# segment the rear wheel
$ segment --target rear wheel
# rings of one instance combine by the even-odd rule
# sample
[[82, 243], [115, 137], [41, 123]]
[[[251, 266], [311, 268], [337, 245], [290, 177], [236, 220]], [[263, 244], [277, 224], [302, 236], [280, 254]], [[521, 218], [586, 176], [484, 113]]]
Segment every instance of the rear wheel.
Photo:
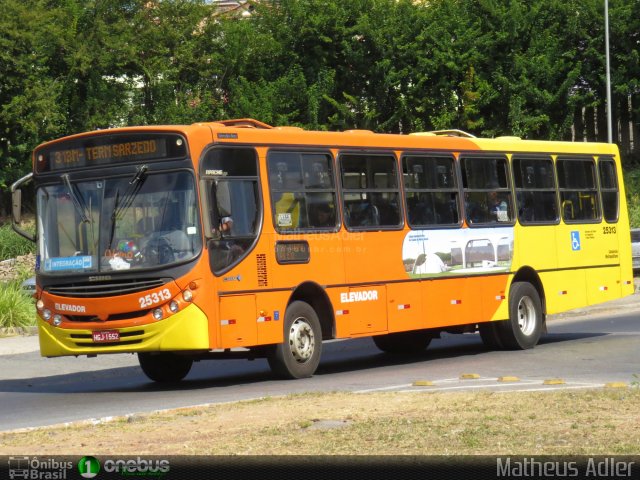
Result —
[[418, 330], [414, 331], [397, 332], [384, 335], [380, 335], [372, 337], [373, 341], [378, 348], [386, 353], [399, 354], [403, 353], [410, 354], [419, 353], [428, 347], [432, 338], [429, 332], [425, 330]]
[[536, 289], [530, 284], [526, 282], [516, 282], [511, 285], [509, 300], [509, 321], [497, 322], [496, 327], [499, 338], [504, 348], [517, 350], [518, 349], [529, 349], [534, 347], [538, 342], [543, 330], [544, 320], [544, 316], [539, 295]]
[[141, 368], [148, 378], [154, 381], [162, 383], [178, 382], [184, 378], [189, 372], [193, 364], [193, 360], [187, 357], [178, 355], [171, 353], [154, 353], [140, 352], [138, 357]]
[[274, 346], [267, 358], [272, 371], [280, 378], [293, 379], [311, 377], [315, 372], [319, 364], [322, 350], [322, 334], [319, 320], [315, 311], [308, 303], [301, 301], [294, 301], [288, 307], [285, 314], [284, 327], [284, 338], [283, 343]]

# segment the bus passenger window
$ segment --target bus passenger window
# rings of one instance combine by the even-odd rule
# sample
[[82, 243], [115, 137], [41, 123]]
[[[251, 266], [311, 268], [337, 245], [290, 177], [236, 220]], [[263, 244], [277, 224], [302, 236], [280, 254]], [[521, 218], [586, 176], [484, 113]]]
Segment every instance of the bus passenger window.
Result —
[[580, 158], [558, 157], [556, 164], [563, 218], [567, 222], [597, 222], [600, 218], [598, 195], [594, 161], [592, 157]]
[[619, 197], [618, 186], [615, 163], [612, 159], [600, 158], [598, 162], [603, 208], [603, 214], [606, 221], [610, 223], [617, 222], [619, 211]]
[[273, 222], [277, 231], [283, 233], [299, 231], [306, 231], [335, 229], [337, 224], [335, 187], [331, 156], [325, 153], [285, 151], [273, 151], [269, 152], [267, 159], [273, 214]]
[[521, 224], [557, 224], [559, 219], [553, 163], [551, 157], [547, 156], [525, 157], [514, 156], [513, 166], [516, 194], [518, 219]]
[[413, 228], [448, 225], [454, 225], [459, 224], [458, 191], [454, 165], [454, 160], [452, 156], [429, 156], [407, 155], [402, 158], [403, 177], [405, 184], [405, 198], [409, 225]]
[[402, 217], [399, 200], [399, 185], [395, 157], [391, 155], [343, 154], [340, 159], [345, 217], [345, 222], [348, 227], [358, 229], [399, 228], [402, 224]]
[[480, 156], [464, 155], [461, 159], [461, 164], [465, 204], [466, 218], [469, 225], [488, 224], [513, 224], [513, 204], [509, 178], [508, 165], [506, 157]]

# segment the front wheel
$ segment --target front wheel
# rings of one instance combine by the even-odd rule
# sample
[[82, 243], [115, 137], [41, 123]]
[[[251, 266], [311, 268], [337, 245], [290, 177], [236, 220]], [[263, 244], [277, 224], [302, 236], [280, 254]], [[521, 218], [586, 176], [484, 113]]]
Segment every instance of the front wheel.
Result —
[[526, 282], [516, 282], [511, 285], [509, 300], [509, 321], [497, 322], [496, 328], [500, 341], [504, 348], [516, 350], [533, 348], [538, 342], [543, 331], [544, 319], [540, 297], [536, 289], [530, 284]]
[[142, 352], [137, 354], [140, 365], [143, 371], [148, 378], [154, 381], [162, 383], [168, 383], [177, 382], [183, 379], [189, 372], [193, 364], [193, 360], [187, 357], [178, 355], [171, 353], [152, 353]]
[[294, 379], [311, 377], [318, 367], [322, 349], [322, 334], [319, 320], [315, 311], [308, 303], [301, 301], [294, 301], [287, 308], [284, 321], [284, 338], [283, 343], [274, 346], [267, 358], [272, 371], [281, 378]]

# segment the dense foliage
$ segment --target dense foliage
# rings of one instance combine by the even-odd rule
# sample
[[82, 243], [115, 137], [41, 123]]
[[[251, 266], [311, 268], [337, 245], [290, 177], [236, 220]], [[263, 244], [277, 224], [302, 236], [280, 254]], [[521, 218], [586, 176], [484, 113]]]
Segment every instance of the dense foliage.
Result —
[[[304, 0], [252, 1], [250, 15], [221, 14], [211, 2], [198, 0], [3, 0], [0, 16], [0, 187], [5, 194], [0, 209], [7, 211], [6, 186], [29, 170], [29, 152], [40, 142], [71, 133], [131, 124], [181, 123], [239, 117], [253, 117], [271, 124], [291, 124], [316, 129], [366, 128], [377, 131], [398, 132], [459, 127], [480, 135], [516, 135], [535, 139], [606, 140], [605, 107], [604, 0]], [[610, 10], [614, 126], [627, 163], [633, 159], [632, 139], [640, 138], [640, 0], [609, 0]]]

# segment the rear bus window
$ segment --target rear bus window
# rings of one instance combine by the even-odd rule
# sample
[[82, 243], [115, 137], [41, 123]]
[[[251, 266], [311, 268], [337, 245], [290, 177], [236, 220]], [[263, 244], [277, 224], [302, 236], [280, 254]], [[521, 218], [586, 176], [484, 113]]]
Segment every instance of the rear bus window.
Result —
[[619, 195], [615, 162], [611, 159], [605, 159], [601, 158], [598, 162], [600, 181], [600, 187], [602, 196], [603, 214], [606, 221], [610, 223], [617, 222], [619, 213]]

